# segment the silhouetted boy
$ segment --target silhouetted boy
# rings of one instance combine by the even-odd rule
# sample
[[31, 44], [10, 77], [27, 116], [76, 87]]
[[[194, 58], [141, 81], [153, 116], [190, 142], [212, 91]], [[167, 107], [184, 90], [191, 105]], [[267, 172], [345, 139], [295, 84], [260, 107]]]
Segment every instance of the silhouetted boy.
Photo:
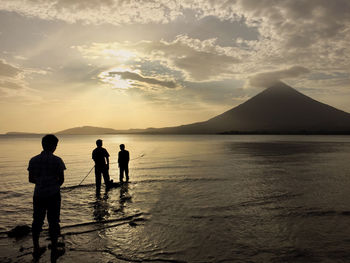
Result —
[[109, 174], [109, 156], [110, 156], [106, 149], [102, 147], [102, 140], [98, 139], [96, 142], [97, 148], [94, 149], [92, 153], [92, 159], [94, 160], [95, 164], [95, 172], [96, 190], [96, 194], [98, 195], [100, 194], [101, 182], [101, 173], [103, 176], [106, 188], [107, 189], [109, 188], [111, 184]]
[[46, 214], [49, 226], [49, 232], [52, 245], [51, 258], [56, 258], [65, 253], [64, 250], [58, 250], [57, 246], [57, 242], [60, 231], [60, 226], [59, 224], [61, 199], [60, 192], [60, 187], [64, 181], [64, 171], [66, 168], [64, 163], [60, 157], [54, 155], [53, 153], [56, 149], [58, 142], [58, 138], [54, 135], [50, 134], [44, 136], [42, 139], [42, 143], [43, 151], [38, 155], [32, 158], [29, 162], [28, 170], [29, 172], [29, 182], [34, 183], [35, 185], [33, 200], [33, 211], [32, 236], [34, 249], [33, 254], [33, 258], [39, 258], [45, 251], [46, 247], [39, 247], [39, 238]]
[[130, 159], [129, 154], [130, 153], [126, 150], [125, 149], [125, 145], [123, 144], [120, 145], [120, 150], [118, 156], [118, 162], [120, 173], [119, 178], [121, 184], [123, 181], [123, 175], [125, 171], [126, 182], [130, 181], [129, 180], [129, 176], [128, 173], [129, 173], [128, 164]]

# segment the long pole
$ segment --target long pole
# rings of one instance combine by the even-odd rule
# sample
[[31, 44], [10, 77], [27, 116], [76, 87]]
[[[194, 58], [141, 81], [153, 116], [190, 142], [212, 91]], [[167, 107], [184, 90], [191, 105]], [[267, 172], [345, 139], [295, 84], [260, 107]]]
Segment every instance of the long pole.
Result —
[[80, 186], [87, 177], [91, 172], [95, 166], [95, 164], [86, 175], [77, 186]]

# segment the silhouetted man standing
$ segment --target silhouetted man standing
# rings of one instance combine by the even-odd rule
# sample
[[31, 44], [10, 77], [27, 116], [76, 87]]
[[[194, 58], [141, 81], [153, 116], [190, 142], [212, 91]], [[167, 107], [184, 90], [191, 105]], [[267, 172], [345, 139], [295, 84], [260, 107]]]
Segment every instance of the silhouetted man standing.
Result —
[[49, 232], [52, 244], [51, 259], [57, 258], [64, 253], [64, 250], [58, 250], [57, 245], [58, 237], [60, 233], [60, 227], [59, 223], [60, 219], [60, 207], [61, 203], [60, 188], [64, 181], [64, 171], [66, 168], [64, 163], [60, 157], [54, 155], [53, 153], [56, 149], [58, 142], [58, 138], [54, 135], [51, 134], [43, 136], [42, 143], [43, 151], [38, 155], [32, 158], [29, 162], [28, 170], [29, 172], [29, 182], [34, 183], [35, 185], [33, 200], [33, 212], [32, 235], [34, 249], [33, 254], [33, 258], [39, 258], [45, 251], [47, 247], [39, 247], [39, 238], [46, 214], [49, 226]]
[[100, 194], [101, 182], [101, 173], [103, 176], [106, 188], [107, 190], [110, 186], [111, 182], [110, 183], [109, 170], [109, 156], [110, 156], [106, 149], [102, 147], [102, 140], [98, 139], [96, 142], [97, 148], [94, 149], [92, 153], [92, 159], [94, 160], [95, 164], [95, 172], [96, 190], [96, 194], [98, 195]]
[[118, 156], [118, 162], [120, 173], [119, 178], [121, 184], [123, 181], [123, 175], [125, 171], [126, 182], [130, 181], [129, 180], [129, 172], [128, 165], [130, 158], [129, 153], [126, 149], [125, 151], [125, 145], [123, 144], [120, 145], [120, 150]]

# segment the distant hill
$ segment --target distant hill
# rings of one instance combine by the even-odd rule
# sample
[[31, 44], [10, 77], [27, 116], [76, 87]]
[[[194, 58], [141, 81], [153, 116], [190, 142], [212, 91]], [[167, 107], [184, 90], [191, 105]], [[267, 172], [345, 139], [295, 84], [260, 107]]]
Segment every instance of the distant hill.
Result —
[[147, 133], [152, 133], [153, 129], [155, 129], [156, 128], [140, 129], [118, 130], [110, 128], [106, 128], [90, 126], [80, 126], [82, 127], [77, 127], [64, 130], [60, 131], [54, 134], [65, 135], [91, 135], [112, 134], [133, 134], [140, 133], [138, 134]]
[[109, 128], [105, 128], [89, 126], [83, 126], [81, 127], [77, 127], [64, 130], [58, 132], [55, 134], [65, 135], [63, 134], [76, 135], [80, 135], [107, 134], [114, 134], [118, 133], [118, 131], [114, 129]]
[[42, 135], [38, 133], [22, 132], [8, 132], [4, 134], [7, 135], [20, 136], [35, 135]]

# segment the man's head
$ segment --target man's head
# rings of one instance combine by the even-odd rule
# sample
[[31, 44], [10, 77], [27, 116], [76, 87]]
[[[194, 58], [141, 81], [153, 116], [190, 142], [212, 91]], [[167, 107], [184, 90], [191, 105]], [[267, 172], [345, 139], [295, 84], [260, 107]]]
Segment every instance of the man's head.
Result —
[[98, 139], [96, 142], [97, 147], [102, 147], [102, 143], [103, 144], [101, 139]]
[[44, 150], [44, 151], [48, 151], [53, 152], [55, 151], [59, 140], [58, 139], [55, 135], [51, 134], [47, 134], [49, 135], [45, 135], [42, 139], [42, 146]]
[[124, 144], [120, 144], [120, 149], [123, 150], [125, 149], [125, 145]]

